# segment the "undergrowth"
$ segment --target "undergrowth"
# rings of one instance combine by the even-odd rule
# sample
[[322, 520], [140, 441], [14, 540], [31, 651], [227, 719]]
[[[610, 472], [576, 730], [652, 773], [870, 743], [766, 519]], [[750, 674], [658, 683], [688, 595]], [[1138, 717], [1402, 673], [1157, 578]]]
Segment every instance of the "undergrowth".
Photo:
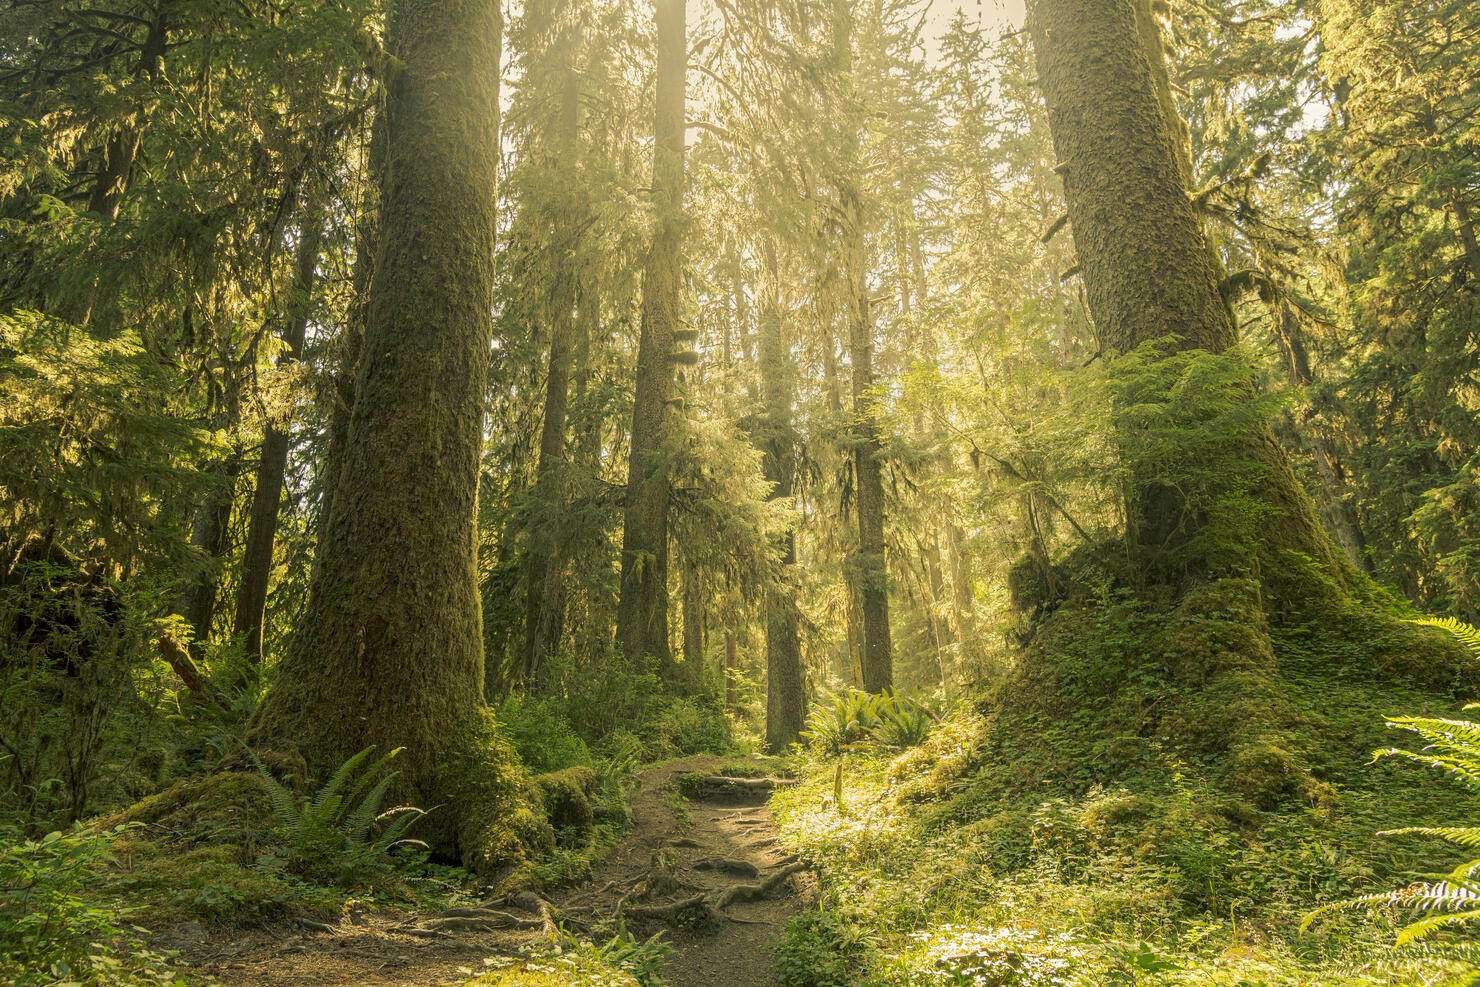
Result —
[[[999, 987], [1198, 985], [1202, 987], [1342, 987], [1398, 983], [1372, 966], [1403, 925], [1399, 900], [1380, 893], [1413, 885], [1413, 872], [1433, 872], [1434, 845], [1418, 828], [1476, 817], [1477, 800], [1399, 770], [1390, 757], [1369, 764], [1373, 749], [1389, 745], [1383, 714], [1397, 708], [1433, 720], [1454, 704], [1445, 671], [1396, 658], [1402, 641], [1361, 641], [1295, 626], [1273, 631], [1266, 689], [1201, 698], [1178, 660], [1144, 661], [1146, 641], [1176, 639], [1141, 603], [1127, 598], [1081, 618], [1100, 622], [1093, 632], [1061, 637], [1053, 667], [1036, 670], [1044, 699], [1034, 708], [962, 705], [934, 727], [923, 744], [898, 754], [875, 745], [815, 745], [801, 756], [803, 783], [773, 798], [784, 837], [820, 870], [823, 912], [796, 920], [780, 947], [784, 987], [963, 985]], [[1331, 912], [1306, 933], [1300, 921], [1311, 909], [1366, 895], [1371, 908]], [[1244, 700], [1238, 740], [1208, 703]], [[1247, 621], [1247, 613], [1206, 607], [1209, 623]], [[843, 813], [833, 801], [840, 764]], [[1192, 629], [1216, 640], [1217, 626]], [[1206, 710], [1202, 725], [1187, 717]]]

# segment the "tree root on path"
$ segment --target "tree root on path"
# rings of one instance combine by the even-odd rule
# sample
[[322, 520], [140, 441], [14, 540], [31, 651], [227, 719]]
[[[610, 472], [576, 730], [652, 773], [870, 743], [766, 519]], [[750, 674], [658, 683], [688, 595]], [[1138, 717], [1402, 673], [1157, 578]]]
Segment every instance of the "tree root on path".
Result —
[[[435, 938], [455, 932], [469, 932], [515, 930], [538, 931], [546, 935], [555, 934], [555, 925], [549, 903], [531, 892], [524, 891], [503, 902], [491, 902], [475, 907], [457, 907], [401, 925], [392, 927], [387, 931], [422, 938]], [[495, 904], [506, 904], [535, 916], [528, 919], [491, 906]]]
[[650, 905], [629, 905], [625, 899], [619, 901], [616, 911], [618, 919], [659, 920], [670, 923], [687, 914], [696, 915], [704, 920], [716, 923], [722, 920], [746, 924], [757, 924], [729, 916], [725, 911], [732, 905], [771, 897], [793, 875], [807, 868], [801, 861], [793, 861], [759, 883], [732, 885], [716, 896], [703, 893], [672, 902]]

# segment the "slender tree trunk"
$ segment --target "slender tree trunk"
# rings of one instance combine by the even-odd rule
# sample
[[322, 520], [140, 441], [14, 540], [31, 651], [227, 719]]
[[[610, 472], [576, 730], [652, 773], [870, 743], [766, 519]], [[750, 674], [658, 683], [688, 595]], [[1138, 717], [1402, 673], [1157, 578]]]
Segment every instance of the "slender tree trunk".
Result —
[[[264, 619], [271, 572], [276, 529], [291, 436], [287, 428], [271, 423], [265, 428], [242, 562], [233, 633], [244, 636], [246, 658], [255, 665], [263, 659]], [[328, 220], [313, 192], [300, 231], [293, 285], [284, 315], [282, 363], [301, 359], [311, 308], [311, 299], [324, 223]]]
[[[131, 184], [135, 164], [143, 135], [143, 121], [148, 117], [140, 107], [133, 122], [120, 125], [110, 136], [105, 145], [101, 166], [88, 203], [88, 210], [110, 221], [117, 218], [122, 199]], [[162, 60], [168, 44], [170, 3], [162, 2], [157, 7], [140, 50], [134, 73], [136, 78], [147, 77], [151, 82], [157, 80]]]
[[[1222, 273], [1189, 198], [1175, 127], [1163, 110], [1153, 64], [1160, 56], [1148, 53], [1138, 12], [1145, 0], [1036, 0], [1030, 19], [1040, 78], [1068, 204], [1069, 217], [1094, 320], [1106, 347], [1123, 353], [1173, 334], [1183, 349], [1224, 350], [1236, 340], [1233, 314], [1221, 294]], [[1303, 553], [1325, 571], [1344, 578], [1348, 570], [1317, 521], [1268, 427], [1260, 426], [1229, 454], [1259, 477], [1254, 493], [1272, 510], [1257, 535], [1270, 551], [1267, 581], [1284, 575], [1299, 580], [1294, 568], [1273, 556]], [[1150, 562], [1169, 546], [1188, 545], [1208, 504], [1185, 504], [1179, 492], [1153, 476], [1134, 477], [1128, 497], [1133, 549]], [[1273, 593], [1288, 588], [1295, 600], [1315, 586], [1304, 580], [1297, 587], [1271, 586]]]
[[[779, 537], [780, 578], [766, 593], [767, 700], [766, 717], [766, 740], [770, 751], [781, 753], [797, 740], [805, 722], [806, 699], [800, 649], [799, 618], [795, 598], [797, 590], [795, 532], [789, 528]], [[779, 264], [774, 242], [765, 242], [765, 295], [759, 323], [759, 368], [766, 415], [761, 445], [764, 476], [772, 484], [769, 500], [791, 501], [795, 475], [795, 437], [790, 416], [794, 397], [794, 376], [784, 331]]]
[[240, 469], [240, 459], [234, 454], [210, 468], [214, 481], [198, 507], [192, 525], [190, 545], [211, 561], [209, 567], [185, 580], [177, 591], [173, 610], [191, 625], [193, 635], [189, 651], [192, 657], [199, 661], [201, 644], [209, 640], [217, 595], [217, 564], [225, 550], [236, 478]]
[[[1296, 423], [1291, 415], [1291, 424], [1297, 434], [1303, 437], [1310, 450], [1325, 502], [1326, 514], [1336, 541], [1350, 561], [1367, 574], [1372, 574], [1372, 562], [1366, 550], [1366, 543], [1350, 490], [1342, 474], [1337, 456], [1330, 443], [1318, 428], [1305, 428]], [[1307, 392], [1314, 382], [1308, 354], [1297, 317], [1282, 303], [1271, 312], [1274, 335], [1283, 355], [1291, 384]]]
[[[562, 600], [556, 532], [563, 519], [563, 488], [561, 473], [564, 465], [567, 424], [567, 405], [575, 353], [576, 253], [582, 219], [566, 208], [556, 225], [556, 243], [549, 310], [551, 332], [545, 406], [536, 476], [536, 506], [530, 521], [522, 679], [529, 684], [539, 684], [544, 659], [559, 646]], [[569, 186], [576, 180], [573, 164], [578, 136], [579, 87], [577, 74], [568, 67], [562, 92], [562, 109], [557, 152], [562, 165], [560, 172]]]
[[706, 609], [704, 588], [697, 568], [691, 562], [685, 562], [682, 572], [682, 609], [683, 631], [682, 645], [683, 667], [676, 679], [684, 692], [694, 693], [699, 692], [703, 679]]
[[725, 630], [724, 685], [726, 711], [733, 714], [739, 711], [738, 695], [738, 677], [739, 665], [737, 636], [733, 628], [726, 626]]
[[403, 749], [391, 798], [435, 810], [417, 828], [437, 856], [488, 873], [520, 852], [509, 822], [518, 805], [520, 779], [482, 701], [484, 666], [475, 528], [487, 368], [491, 349], [498, 147], [500, 6], [497, 0], [401, 0], [387, 22], [387, 155], [380, 198], [382, 225], [370, 291], [354, 408], [308, 607], [252, 726], [257, 745], [298, 751], [313, 776], [323, 777], [360, 749]]
[[656, 215], [654, 239], [644, 272], [642, 312], [621, 561], [621, 583], [615, 640], [628, 662], [656, 656], [662, 669], [671, 675], [668, 623], [668, 519], [670, 472], [665, 440], [671, 430], [669, 406], [674, 385], [674, 334], [679, 325], [682, 260], [685, 127], [686, 13], [684, 0], [656, 0], [658, 58], [653, 176], [653, 197]]
[[1471, 278], [1480, 286], [1480, 242], [1478, 242], [1468, 205], [1462, 197], [1456, 194], [1450, 203], [1454, 212]]
[[881, 459], [883, 452], [873, 369], [874, 328], [866, 277], [867, 263], [862, 202], [857, 186], [848, 185], [842, 197], [847, 227], [845, 248], [848, 294], [849, 353], [852, 370], [853, 426], [853, 455], [855, 486], [855, 505], [860, 543], [853, 563], [857, 576], [863, 634], [862, 649], [862, 678], [865, 691], [876, 693], [893, 686], [892, 647], [889, 622], [888, 581], [884, 534], [884, 500]]

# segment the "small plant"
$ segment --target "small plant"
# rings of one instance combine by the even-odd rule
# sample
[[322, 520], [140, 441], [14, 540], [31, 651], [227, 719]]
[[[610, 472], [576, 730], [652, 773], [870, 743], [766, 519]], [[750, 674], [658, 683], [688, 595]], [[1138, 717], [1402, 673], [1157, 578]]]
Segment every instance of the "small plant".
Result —
[[[404, 837], [407, 829], [426, 812], [414, 806], [397, 806], [381, 812], [380, 805], [398, 772], [384, 772], [401, 748], [397, 748], [363, 768], [375, 748], [369, 746], [346, 760], [320, 789], [311, 796], [298, 798], [271, 774], [253, 754], [253, 759], [266, 785], [269, 799], [289, 846], [290, 856], [280, 863], [301, 876], [345, 883], [362, 883], [383, 876], [388, 869], [388, 852], [399, 846], [427, 847], [424, 842]], [[266, 854], [262, 862], [272, 867], [280, 861]]]
[[886, 689], [877, 695], [855, 690], [842, 694], [829, 705], [815, 704], [801, 737], [829, 756], [836, 756], [856, 746], [870, 744], [899, 749], [918, 745], [924, 740], [934, 719], [930, 711], [916, 700], [899, 696], [892, 690]]
[[645, 987], [663, 987], [664, 982], [659, 973], [662, 963], [673, 951], [672, 947], [661, 939], [663, 933], [659, 931], [644, 941], [634, 937], [620, 924], [615, 934], [605, 942], [595, 943], [577, 939], [562, 932], [557, 948], [562, 951], [596, 963], [626, 971]]
[[100, 897], [96, 892], [113, 864], [112, 842], [130, 826], [106, 831], [90, 830], [79, 826], [68, 832], [53, 832], [34, 840], [22, 839], [16, 830], [0, 830], [0, 970], [5, 971], [7, 985], [174, 983], [176, 978], [164, 969], [165, 957], [146, 951], [138, 930], [129, 923], [130, 911]]

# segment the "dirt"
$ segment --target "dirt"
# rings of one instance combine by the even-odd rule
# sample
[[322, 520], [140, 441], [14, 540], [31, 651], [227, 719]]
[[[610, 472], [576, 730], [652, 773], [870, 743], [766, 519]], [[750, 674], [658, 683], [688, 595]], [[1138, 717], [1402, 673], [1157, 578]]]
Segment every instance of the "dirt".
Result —
[[[661, 974], [669, 987], [763, 987], [772, 983], [776, 960], [772, 947], [790, 918], [815, 903], [815, 882], [780, 844], [766, 801], [766, 782], [718, 782], [683, 799], [678, 793], [678, 779], [687, 774], [713, 775], [722, 761], [705, 755], [664, 765], [645, 772], [632, 802], [633, 827], [587, 883], [551, 896], [552, 915], [569, 930], [601, 939], [620, 910], [628, 931], [642, 939], [660, 930], [674, 950]], [[343, 983], [382, 987], [425, 987], [457, 983], [485, 969], [484, 958], [526, 955], [549, 935], [539, 929], [538, 904], [526, 897], [517, 903], [489, 902], [487, 910], [460, 915], [420, 915], [381, 909], [354, 909], [330, 923], [207, 931], [188, 922], [165, 931], [157, 945], [179, 949], [183, 960], [227, 987], [291, 987]], [[527, 929], [494, 928], [510, 919], [532, 926]]]

